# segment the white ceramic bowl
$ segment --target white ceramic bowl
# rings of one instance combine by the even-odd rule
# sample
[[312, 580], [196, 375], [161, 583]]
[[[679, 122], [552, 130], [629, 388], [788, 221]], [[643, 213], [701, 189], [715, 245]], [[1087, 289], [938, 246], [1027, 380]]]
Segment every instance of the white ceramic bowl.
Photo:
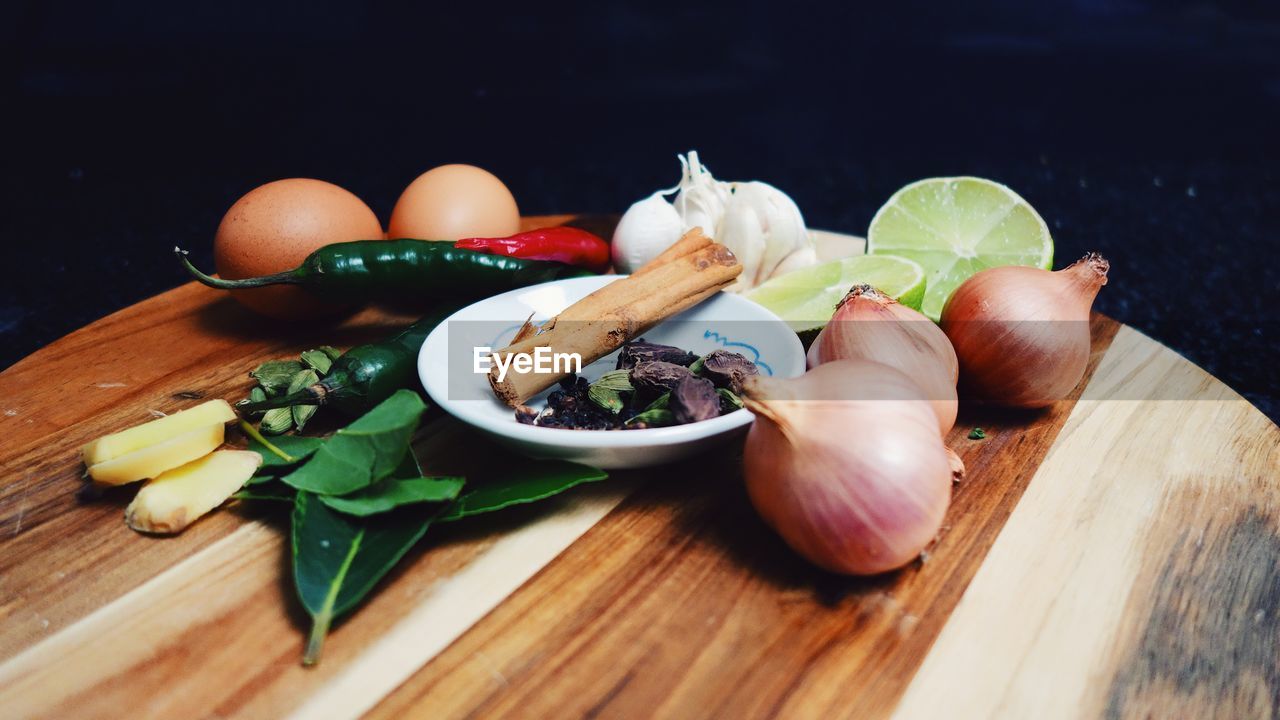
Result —
[[[418, 356], [419, 373], [427, 393], [448, 413], [528, 456], [572, 460], [608, 469], [643, 467], [665, 463], [691, 456], [743, 432], [752, 421], [751, 412], [742, 409], [710, 420], [671, 427], [614, 431], [569, 430], [528, 425], [516, 422], [513, 411], [494, 397], [484, 374], [473, 372], [473, 347], [504, 347], [531, 312], [535, 321], [547, 320], [594, 290], [621, 278], [615, 275], [565, 279], [511, 291], [477, 302], [453, 314], [427, 337]], [[786, 323], [758, 304], [734, 294], [720, 293], [698, 306], [680, 314], [642, 335], [647, 341], [677, 346], [700, 355], [722, 347], [743, 354], [757, 363], [763, 373], [792, 378], [805, 372], [803, 345]], [[592, 381], [615, 366], [616, 352], [583, 368], [583, 375]], [[547, 391], [527, 403], [539, 409], [545, 406]]]

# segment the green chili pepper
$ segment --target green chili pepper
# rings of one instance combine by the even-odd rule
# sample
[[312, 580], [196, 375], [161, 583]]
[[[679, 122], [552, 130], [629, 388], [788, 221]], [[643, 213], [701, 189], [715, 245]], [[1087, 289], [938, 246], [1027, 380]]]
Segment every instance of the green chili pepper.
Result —
[[199, 282], [211, 287], [230, 290], [285, 284], [297, 285], [329, 300], [356, 302], [372, 300], [439, 299], [460, 299], [480, 297], [547, 281], [594, 274], [579, 268], [555, 262], [531, 260], [458, 248], [448, 242], [406, 239], [344, 242], [324, 246], [310, 254], [299, 267], [272, 275], [235, 280], [215, 278], [201, 272], [191, 264], [184, 251], [174, 248], [186, 268]]
[[459, 307], [457, 302], [437, 309], [393, 337], [381, 342], [353, 347], [334, 361], [327, 375], [318, 382], [294, 392], [265, 400], [237, 405], [238, 409], [246, 415], [269, 409], [299, 405], [331, 405], [352, 416], [365, 413], [400, 389], [416, 386], [418, 353], [428, 334]]

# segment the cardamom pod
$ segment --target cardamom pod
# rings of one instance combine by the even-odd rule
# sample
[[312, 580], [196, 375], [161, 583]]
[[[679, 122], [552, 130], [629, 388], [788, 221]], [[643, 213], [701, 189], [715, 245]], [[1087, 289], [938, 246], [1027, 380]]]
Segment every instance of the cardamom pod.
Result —
[[334, 360], [326, 353], [319, 349], [313, 349], [302, 352], [300, 356], [302, 363], [314, 370], [322, 375], [328, 373]]
[[264, 414], [260, 423], [260, 431], [264, 434], [273, 435], [277, 435], [285, 433], [293, 427], [294, 420], [291, 411], [290, 407], [270, 409]]
[[301, 362], [292, 360], [272, 360], [263, 363], [250, 372], [250, 376], [257, 380], [267, 395], [272, 398], [284, 392], [296, 374], [304, 368]]

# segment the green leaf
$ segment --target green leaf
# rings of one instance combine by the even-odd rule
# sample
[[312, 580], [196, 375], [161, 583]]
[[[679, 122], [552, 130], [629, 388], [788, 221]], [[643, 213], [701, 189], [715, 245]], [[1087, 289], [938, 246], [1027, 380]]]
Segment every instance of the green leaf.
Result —
[[315, 349], [301, 352], [301, 362], [322, 375], [328, 373], [334, 360], [323, 349]]
[[404, 457], [411, 438], [426, 407], [417, 393], [402, 389], [344, 429], [339, 430], [327, 440], [302, 467], [282, 479], [295, 488], [320, 494], [343, 495], [357, 491], [393, 473]]
[[255, 438], [249, 436], [247, 449], [257, 452], [262, 456], [263, 462], [258, 472], [289, 467], [295, 465], [308, 457], [318, 449], [324, 442], [323, 438], [287, 435], [280, 435], [267, 442], [281, 453], [287, 455], [290, 459], [285, 459], [262, 442]]
[[727, 388], [718, 388], [717, 392], [720, 397], [721, 411], [723, 413], [730, 412], [745, 407], [744, 403], [737, 395]]
[[625, 423], [630, 426], [643, 423], [648, 427], [659, 427], [668, 426], [676, 424], [675, 417], [673, 413], [669, 410], [664, 408], [657, 408], [646, 410], [634, 416]]
[[[277, 482], [263, 482], [259, 483], [250, 483], [246, 488], [235, 493], [231, 496], [233, 499], [254, 501], [268, 501], [293, 502], [297, 493], [294, 489]], [[268, 478], [268, 481], [274, 481], [274, 478]]]
[[317, 348], [322, 352], [332, 361], [336, 361], [344, 353], [333, 346], [324, 345]]
[[292, 360], [271, 360], [263, 363], [250, 372], [250, 376], [257, 380], [268, 396], [277, 396], [286, 390], [293, 378], [303, 367], [301, 362]]
[[436, 477], [392, 478], [388, 477], [364, 489], [345, 496], [318, 496], [324, 503], [334, 510], [362, 517], [386, 512], [405, 505], [427, 502], [443, 502], [454, 500], [463, 489], [464, 479], [460, 477]]
[[431, 522], [436, 509], [416, 506], [370, 519], [353, 517], [334, 511], [309, 492], [299, 492], [294, 502], [291, 539], [294, 582], [300, 601], [313, 620], [303, 660], [308, 666], [318, 662], [325, 637], [333, 620], [356, 606], [385, 575], [424, 534]]
[[526, 461], [507, 471], [512, 475], [479, 480], [477, 488], [465, 493], [439, 517], [439, 521], [450, 521], [479, 514], [496, 511], [511, 506], [538, 501], [558, 494], [585, 482], [605, 480], [609, 476], [604, 471], [588, 466], [560, 460]]

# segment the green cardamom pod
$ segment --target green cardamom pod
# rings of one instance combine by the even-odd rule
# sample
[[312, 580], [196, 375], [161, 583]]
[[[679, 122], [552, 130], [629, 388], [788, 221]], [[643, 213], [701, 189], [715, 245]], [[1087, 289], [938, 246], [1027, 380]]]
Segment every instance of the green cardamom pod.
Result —
[[314, 370], [322, 375], [328, 373], [333, 363], [333, 359], [323, 351], [319, 349], [303, 351], [300, 356], [302, 363]]
[[668, 391], [657, 398], [645, 408], [643, 412], [647, 412], [653, 410], [664, 410], [668, 408], [671, 395]]
[[306, 424], [317, 411], [319, 409], [317, 405], [294, 405], [289, 408], [291, 412], [293, 422], [297, 431], [301, 432], [304, 428]]
[[662, 427], [676, 424], [674, 415], [670, 410], [664, 409], [647, 410], [633, 417], [625, 423], [629, 427], [640, 425], [647, 427]]
[[[235, 404], [238, 409], [249, 403], [265, 401], [267, 399], [267, 395], [260, 386], [254, 386], [250, 391], [247, 398]], [[251, 416], [256, 416], [261, 415], [261, 412], [251, 414]]]
[[588, 398], [590, 401], [615, 415], [621, 412], [626, 405], [619, 391], [593, 384], [588, 389]]
[[592, 387], [599, 387], [620, 392], [630, 392], [634, 389], [630, 380], [630, 370], [623, 369], [604, 373], [599, 379], [592, 383]]
[[300, 361], [286, 360], [271, 360], [263, 363], [250, 372], [250, 376], [257, 380], [268, 397], [274, 397], [284, 392], [296, 374], [304, 368]]
[[725, 388], [718, 388], [716, 392], [720, 395], [721, 414], [740, 409], [745, 406], [742, 400], [734, 393], [730, 390]]
[[260, 425], [260, 430], [263, 434], [274, 435], [282, 434], [290, 430], [293, 426], [294, 422], [290, 407], [278, 408], [268, 410], [263, 416]]

